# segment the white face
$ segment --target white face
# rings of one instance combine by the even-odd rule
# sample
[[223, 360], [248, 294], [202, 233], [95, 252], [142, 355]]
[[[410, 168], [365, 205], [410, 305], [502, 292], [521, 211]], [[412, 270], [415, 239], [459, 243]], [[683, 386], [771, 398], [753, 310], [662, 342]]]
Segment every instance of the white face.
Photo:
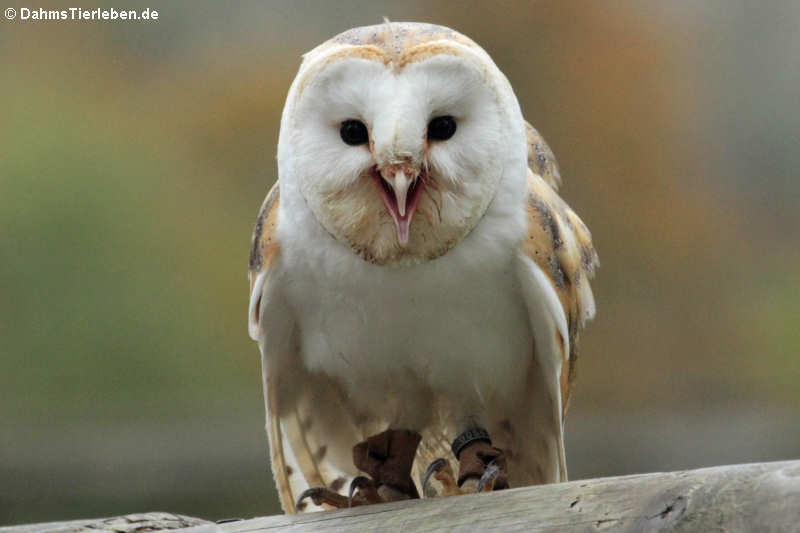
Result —
[[328, 232], [366, 260], [381, 265], [414, 264], [441, 256], [461, 241], [474, 228], [488, 207], [506, 168], [526, 159], [524, 143], [518, 140], [523, 124], [517, 105], [507, 106], [509, 95], [486, 80], [497, 75], [475, 55], [440, 54], [396, 69], [377, 61], [355, 57], [330, 59], [298, 79], [286, 105], [294, 108], [283, 117], [280, 158], [288, 160], [289, 176], [280, 175], [280, 180], [294, 179], [315, 217]]

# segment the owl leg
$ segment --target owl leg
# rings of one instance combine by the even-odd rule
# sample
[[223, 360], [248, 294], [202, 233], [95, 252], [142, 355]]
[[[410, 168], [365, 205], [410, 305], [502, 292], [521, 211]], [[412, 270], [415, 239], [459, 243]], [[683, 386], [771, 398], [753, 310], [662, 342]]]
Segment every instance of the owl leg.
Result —
[[[390, 501], [420, 497], [411, 477], [411, 470], [417, 447], [421, 439], [420, 434], [409, 430], [402, 430], [390, 429], [373, 436], [353, 447], [353, 460], [356, 467], [370, 476], [375, 490], [382, 501]], [[359, 487], [357, 497], [363, 490]]]

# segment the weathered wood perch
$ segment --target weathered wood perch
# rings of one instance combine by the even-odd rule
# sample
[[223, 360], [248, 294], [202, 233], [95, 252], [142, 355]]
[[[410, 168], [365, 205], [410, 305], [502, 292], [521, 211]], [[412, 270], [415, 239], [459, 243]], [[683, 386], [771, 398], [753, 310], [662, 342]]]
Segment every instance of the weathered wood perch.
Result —
[[734, 532], [800, 532], [800, 460], [706, 468], [695, 470], [585, 480], [553, 485], [521, 488], [499, 492], [440, 499], [420, 500], [293, 516], [273, 516], [218, 524], [167, 513], [151, 513], [106, 519], [30, 525], [0, 528], [0, 533], [72, 533], [82, 531], [128, 533], [181, 528], [183, 533], [240, 533], [370, 531], [436, 532], [443, 531], [520, 532], [651, 531]]

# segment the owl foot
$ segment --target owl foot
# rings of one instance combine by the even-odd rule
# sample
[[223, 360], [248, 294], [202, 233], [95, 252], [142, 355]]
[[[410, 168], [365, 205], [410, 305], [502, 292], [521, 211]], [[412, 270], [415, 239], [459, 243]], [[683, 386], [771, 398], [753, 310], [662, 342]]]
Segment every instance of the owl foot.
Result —
[[389, 500], [384, 499], [379, 493], [378, 488], [371, 480], [363, 476], [358, 476], [351, 482], [348, 496], [346, 497], [331, 489], [325, 488], [310, 488], [303, 491], [297, 500], [295, 507], [300, 511], [304, 510], [306, 506], [305, 500], [309, 498], [315, 505], [335, 508], [339, 509], [384, 502]]
[[383, 501], [392, 501], [401, 499], [420, 498], [410, 474], [417, 447], [421, 439], [419, 433], [407, 430], [398, 430], [390, 429], [371, 437], [353, 447], [353, 461], [356, 468], [368, 474], [372, 480], [363, 477], [357, 478], [353, 482], [359, 481], [359, 485], [355, 488], [350, 484], [354, 500], [363, 497], [371, 503], [375, 503], [373, 492]]
[[490, 442], [482, 441], [475, 441], [464, 447], [457, 456], [459, 460], [459, 471], [458, 486], [465, 492], [478, 492], [504, 489], [508, 488], [508, 478], [505, 455], [501, 449], [492, 446]]
[[344, 496], [329, 488], [310, 488], [301, 493], [295, 507], [301, 511], [306, 507], [306, 499], [310, 498], [315, 505], [337, 508], [345, 508], [419, 497], [410, 475], [413, 461], [421, 437], [418, 433], [406, 430], [387, 430], [356, 445], [353, 449], [353, 459], [355, 467], [372, 477], [358, 476], [351, 482], [348, 496]]
[[[426, 497], [445, 496], [469, 493], [497, 490], [508, 488], [507, 473], [505, 456], [502, 450], [492, 446], [487, 431], [477, 429], [466, 432], [453, 442], [453, 453], [459, 461], [459, 475], [457, 481], [448, 461], [440, 458], [431, 463], [427, 469], [422, 479], [422, 489]], [[431, 478], [438, 480], [441, 487], [438, 491], [430, 483]]]

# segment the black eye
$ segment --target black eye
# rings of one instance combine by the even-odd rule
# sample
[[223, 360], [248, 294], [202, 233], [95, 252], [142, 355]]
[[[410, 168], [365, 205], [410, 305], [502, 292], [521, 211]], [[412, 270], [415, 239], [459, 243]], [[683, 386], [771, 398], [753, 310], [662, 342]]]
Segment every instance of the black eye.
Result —
[[454, 134], [456, 130], [456, 122], [452, 116], [441, 116], [433, 119], [429, 122], [427, 135], [429, 140], [438, 140], [443, 141], [451, 138]]
[[349, 145], [360, 145], [368, 142], [368, 132], [364, 123], [358, 120], [346, 120], [342, 122], [340, 129], [340, 136], [345, 143]]

